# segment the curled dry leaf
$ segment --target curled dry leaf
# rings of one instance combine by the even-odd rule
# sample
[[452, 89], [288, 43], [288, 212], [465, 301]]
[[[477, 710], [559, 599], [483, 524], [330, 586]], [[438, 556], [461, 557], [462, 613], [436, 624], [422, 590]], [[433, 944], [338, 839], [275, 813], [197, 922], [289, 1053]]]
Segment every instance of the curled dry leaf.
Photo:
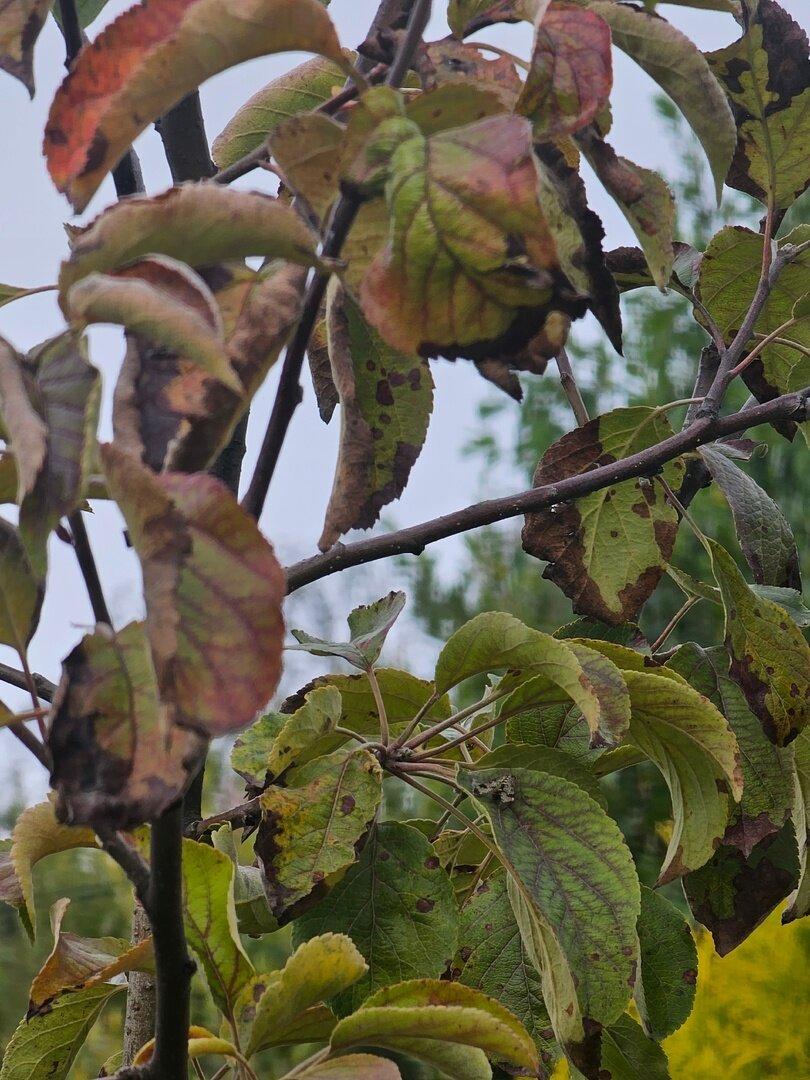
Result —
[[131, 143], [150, 123], [200, 85], [207, 78], [250, 58], [291, 50], [315, 52], [332, 59], [345, 70], [346, 65], [334, 27], [322, 4], [315, 0], [241, 0], [225, 5], [218, 0], [162, 0], [159, 9], [144, 1], [115, 19], [77, 59], [54, 99], [45, 129], [44, 148], [50, 174], [57, 189], [67, 195], [76, 211], [84, 210], [106, 174], [115, 166]]
[[487, 58], [479, 46], [459, 42], [451, 38], [427, 44], [422, 52], [417, 54], [415, 66], [422, 83], [422, 89], [426, 92], [446, 84], [474, 84], [477, 89], [485, 89], [493, 91], [508, 110], [512, 108], [521, 92], [522, 84], [513, 62], [507, 56], [498, 56], [494, 59]]
[[34, 45], [47, 18], [51, 5], [51, 0], [15, 0], [15, 2], [4, 4], [0, 10], [0, 68], [20, 80], [33, 98], [34, 92], [33, 61]]

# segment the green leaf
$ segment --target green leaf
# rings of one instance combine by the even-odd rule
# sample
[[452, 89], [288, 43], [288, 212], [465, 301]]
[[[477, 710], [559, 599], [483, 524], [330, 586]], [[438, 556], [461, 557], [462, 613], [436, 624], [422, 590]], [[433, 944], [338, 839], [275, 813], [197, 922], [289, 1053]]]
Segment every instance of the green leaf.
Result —
[[559, 1055], [553, 1036], [550, 1019], [542, 997], [541, 977], [527, 953], [508, 898], [505, 873], [498, 871], [484, 881], [462, 909], [459, 931], [459, 945], [452, 967], [453, 979], [496, 999], [519, 1019], [533, 1038], [545, 1070], [550, 1071]]
[[46, 291], [50, 291], [55, 286], [21, 287], [0, 283], [0, 307], [12, 302], [17, 299]]
[[[551, 564], [544, 573], [572, 599], [574, 610], [614, 625], [633, 619], [659, 583], [671, 556], [678, 527], [678, 512], [667, 502], [663, 489], [651, 479], [641, 478], [620, 483], [579, 499], [527, 514], [522, 536], [524, 551]], [[598, 464], [617, 461], [656, 444], [673, 434], [668, 420], [650, 407], [621, 408], [596, 418], [563, 436], [544, 453], [534, 474], [535, 488], [584, 472]], [[663, 477], [674, 490], [679, 489], [685, 466], [679, 458], [664, 467]]]
[[283, 969], [270, 979], [263, 994], [258, 998], [254, 989], [249, 998], [255, 1006], [255, 1017], [246, 1050], [248, 1056], [286, 1041], [287, 1031], [301, 1015], [314, 1006], [347, 990], [367, 972], [368, 965], [347, 935], [327, 933], [302, 943], [288, 960]]
[[635, 1002], [646, 1034], [657, 1040], [664, 1039], [680, 1027], [687, 1019], [693, 1007], [698, 963], [697, 950], [689, 925], [678, 909], [659, 893], [641, 886], [641, 910], [637, 926], [640, 951], [640, 964], [635, 990]]
[[639, 886], [631, 859], [617, 826], [584, 791], [566, 779], [543, 773], [514, 768], [462, 774], [459, 781], [488, 815], [498, 847], [507, 861], [510, 897], [526, 950], [542, 976], [543, 993], [556, 1037], [575, 1064], [585, 1064], [598, 1054], [600, 1028], [618, 1018], [627, 1004], [635, 978], [637, 958], [636, 922], [639, 908]]
[[339, 751], [306, 764], [287, 777], [287, 787], [271, 787], [261, 795], [262, 821], [256, 838], [255, 851], [263, 870], [266, 893], [271, 910], [278, 918], [287, 913], [296, 902], [308, 896], [326, 876], [349, 866], [357, 860], [355, 846], [365, 832], [381, 800], [381, 771], [376, 759], [368, 751], [360, 749], [350, 752]]
[[548, 702], [548, 687], [559, 688], [553, 700], [559, 701], [559, 691], [574, 702], [585, 716], [592, 733], [600, 732], [600, 737], [613, 741], [625, 732], [628, 719], [627, 699], [620, 674], [609, 661], [593, 664], [595, 654], [583, 652], [583, 658], [596, 674], [592, 680], [576, 652], [565, 643], [526, 626], [512, 615], [501, 612], [487, 612], [475, 617], [453, 634], [442, 650], [437, 661], [435, 680], [437, 692], [443, 693], [471, 676], [504, 668], [520, 673], [514, 677], [521, 682], [543, 676], [532, 686], [538, 691], [534, 701], [524, 696], [523, 706]]
[[324, 932], [348, 933], [370, 966], [367, 974], [332, 1003], [338, 1015], [345, 1015], [360, 1005], [371, 991], [415, 977], [438, 977], [445, 969], [457, 946], [458, 915], [452, 886], [431, 843], [414, 828], [395, 822], [383, 822], [372, 827], [358, 861], [317, 905], [293, 923], [293, 939], [296, 944]]
[[810, 733], [806, 730], [794, 742], [794, 760], [795, 768], [792, 818], [798, 843], [800, 864], [800, 877], [795, 890], [791, 895], [782, 917], [783, 923], [789, 923], [810, 913]]
[[74, 235], [70, 259], [62, 263], [59, 275], [60, 302], [67, 314], [66, 297], [72, 285], [93, 272], [105, 273], [148, 255], [163, 255], [199, 267], [254, 255], [283, 259], [303, 265], [318, 263], [314, 253], [315, 236], [291, 207], [271, 197], [212, 184], [184, 184], [152, 198], [134, 197], [115, 203]]
[[19, 2], [5, 6], [0, 13], [0, 68], [21, 81], [33, 98], [34, 92], [33, 54], [35, 44], [49, 13], [51, 0], [19, 0]]
[[328, 344], [332, 372], [341, 408], [341, 442], [331, 494], [319, 547], [325, 551], [351, 528], [369, 528], [375, 524], [383, 507], [401, 496], [425, 439], [433, 404], [433, 381], [427, 361], [415, 355], [407, 355], [392, 349], [366, 321], [354, 300], [340, 288], [330, 291], [327, 310]]
[[66, 1080], [71, 1067], [91, 1028], [110, 999], [126, 989], [123, 985], [103, 985], [59, 996], [54, 1002], [51, 1010], [35, 1017], [30, 1021], [22, 1021], [8, 1043], [0, 1070], [0, 1080]]
[[725, 613], [726, 646], [731, 656], [731, 674], [741, 687], [751, 709], [758, 718], [767, 737], [778, 746], [784, 746], [797, 736], [810, 719], [810, 648], [798, 628], [778, 605], [752, 594], [731, 556], [716, 542], [709, 540], [715, 576], [721, 591]]
[[724, 92], [699, 48], [681, 31], [653, 13], [603, 0], [589, 0], [588, 8], [601, 16], [611, 27], [613, 43], [632, 58], [672, 98], [702, 144], [711, 168], [719, 206], [724, 182], [730, 166], [737, 138], [736, 126]]
[[239, 933], [258, 936], [278, 930], [278, 922], [270, 912], [264, 890], [262, 874], [258, 867], [241, 863], [239, 841], [231, 825], [227, 823], [210, 833], [213, 846], [229, 858], [233, 866], [233, 895]]
[[59, 191], [67, 195], [77, 213], [85, 208], [107, 173], [116, 165], [127, 148], [149, 124], [215, 74], [251, 58], [292, 50], [310, 51], [330, 58], [346, 72], [347, 66], [334, 27], [319, 0], [244, 0], [226, 10], [215, 0], [175, 0], [165, 5], [160, 23], [155, 25], [152, 10], [138, 5], [106, 27], [95, 40], [96, 49], [78, 56], [53, 102], [45, 131], [44, 150], [52, 180]]
[[[396, 1051], [400, 1050], [431, 1062], [430, 1046], [434, 1043], [455, 1043], [480, 1049], [495, 1059], [535, 1071], [538, 1067], [537, 1051], [523, 1025], [505, 1008], [479, 992], [461, 984], [425, 979], [399, 983], [372, 994], [356, 1012], [340, 1021], [333, 1032], [330, 1043], [332, 1050], [343, 1050], [362, 1045], [372, 1045]], [[414, 1042], [427, 1049], [425, 1055], [414, 1053]], [[443, 1071], [440, 1057], [436, 1063]]]
[[25, 652], [26, 646], [36, 630], [43, 596], [43, 583], [35, 579], [21, 541], [18, 529], [4, 519], [0, 519], [0, 642], [13, 648], [22, 656]]
[[555, 631], [553, 636], [562, 640], [581, 639], [590, 641], [592, 646], [595, 641], [610, 642], [649, 656], [650, 648], [639, 626], [634, 623], [625, 623], [612, 626], [592, 617], [583, 617], [566, 624]]
[[348, 617], [350, 639], [347, 643], [326, 641], [299, 630], [291, 631], [299, 644], [290, 648], [305, 651], [317, 656], [340, 656], [357, 667], [366, 669], [374, 664], [378, 658], [388, 633], [405, 605], [406, 597], [402, 591], [393, 591], [371, 605], [362, 605], [352, 611]]
[[210, 734], [223, 734], [250, 723], [272, 694], [280, 676], [283, 642], [282, 600], [287, 582], [271, 547], [254, 521], [219, 480], [204, 475], [155, 474], [112, 442], [101, 447], [101, 457], [110, 490], [120, 506], [143, 569], [147, 617], [146, 624], [161, 697], [162, 724], [172, 723]]
[[293, 68], [277, 78], [256, 93], [240, 108], [212, 144], [212, 158], [219, 169], [226, 168], [256, 148], [290, 118], [314, 109], [331, 97], [336, 86], [340, 86], [345, 76], [337, 64], [322, 58], [315, 58]]
[[730, 795], [739, 802], [742, 792], [742, 778], [737, 741], [726, 719], [711, 702], [689, 686], [655, 674], [626, 671], [624, 675], [631, 698], [631, 722], [628, 742], [639, 749], [658, 767], [670, 791], [674, 821], [672, 834], [657, 883], [662, 885], [702, 865], [710, 859], [726, 828], [730, 810]]
[[810, 183], [806, 160], [806, 148], [810, 133], [810, 70], [807, 35], [782, 6], [770, 0], [761, 0], [749, 19], [747, 31], [736, 43], [707, 55], [709, 64], [730, 98], [737, 118], [738, 132], [736, 151], [727, 180], [728, 185], [767, 203], [771, 200], [777, 209], [787, 209]]
[[299, 1080], [400, 1080], [400, 1071], [393, 1062], [373, 1055], [363, 1054], [349, 1054], [315, 1065], [298, 1073]]
[[671, 1080], [665, 1052], [657, 1043], [647, 1038], [638, 1023], [630, 1015], [625, 1015], [606, 1029], [603, 1035], [601, 1061], [598, 1077], [613, 1080]]
[[507, 742], [557, 748], [576, 761], [591, 762], [604, 752], [604, 747], [591, 747], [589, 738], [590, 732], [586, 721], [577, 706], [571, 705], [530, 705], [506, 722]]
[[470, 771], [519, 768], [551, 774], [570, 781], [582, 789], [606, 811], [607, 801], [598, 781], [589, 768], [561, 750], [535, 745], [511, 742], [481, 756]]
[[190, 840], [183, 840], [183, 912], [185, 929], [189, 944], [199, 958], [215, 1003], [226, 1017], [233, 1018], [236, 999], [255, 973], [240, 941], [237, 928], [233, 888], [234, 867], [227, 855], [207, 845]]
[[335, 726], [339, 724], [342, 716], [342, 702], [340, 692], [330, 685], [311, 690], [303, 705], [287, 721], [274, 737], [273, 744], [266, 756], [265, 774], [271, 781], [276, 779], [289, 768], [301, 765], [319, 755], [311, 750], [325, 739], [331, 747]]
[[702, 447], [700, 453], [714, 480], [723, 493], [731, 508], [738, 537], [747, 561], [758, 583], [802, 591], [797, 547], [791, 528], [780, 508], [762, 488], [738, 466], [718, 449]]

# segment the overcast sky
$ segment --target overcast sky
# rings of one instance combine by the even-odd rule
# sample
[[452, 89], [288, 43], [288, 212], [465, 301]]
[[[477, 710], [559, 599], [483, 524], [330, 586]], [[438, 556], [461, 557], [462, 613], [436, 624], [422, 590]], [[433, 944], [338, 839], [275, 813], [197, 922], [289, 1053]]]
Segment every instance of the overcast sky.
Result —
[[[107, 179], [82, 218], [72, 217], [66, 200], [54, 191], [41, 158], [42, 132], [50, 101], [64, 74], [64, 46], [56, 24], [49, 20], [36, 46], [36, 97], [31, 101], [22, 85], [0, 71], [0, 126], [3, 163], [0, 172], [0, 283], [35, 286], [55, 281], [60, 260], [67, 255], [63, 222], [88, 221], [116, 198], [111, 181]], [[474, 434], [477, 402], [490, 392], [469, 363], [435, 363], [436, 405], [427, 444], [402, 500], [387, 512], [386, 519], [405, 526], [453, 510], [479, 498], [508, 493], [460, 458], [458, 449]], [[314, 553], [332, 480], [338, 427], [337, 417], [328, 428], [317, 418], [310, 390], [295, 417], [270, 494], [262, 523], [284, 564]], [[32, 667], [57, 680], [61, 659], [92, 624], [92, 614], [70, 550], [53, 541], [48, 595], [39, 630], [31, 646]], [[653, 111], [654, 84], [620, 53], [614, 54], [614, 126], [609, 139], [618, 151], [640, 164], [674, 174], [678, 167]], [[108, 509], [100, 505], [90, 527], [112, 613], [119, 625], [142, 614], [136, 562], [124, 546], [119, 524]], [[260, 87], [304, 58], [288, 54], [249, 62], [206, 83], [201, 90], [209, 140], [217, 135], [238, 108]], [[19, 301], [0, 309], [0, 334], [22, 351], [63, 329], [52, 293]], [[662, 4], [661, 10], [705, 50], [719, 47], [737, 38], [739, 29], [731, 16]], [[374, 572], [360, 568], [339, 583], [309, 586], [342, 610], [352, 603], [368, 602], [395, 583], [390, 573], [378, 564]], [[362, 41], [378, 0], [332, 0], [329, 11], [346, 46]], [[91, 357], [102, 372], [109, 398], [122, 351], [120, 332], [104, 329], [92, 331]], [[151, 128], [136, 143], [151, 194], [171, 183], [159, 139]], [[23, 765], [29, 797], [44, 790], [42, 774], [35, 774], [9, 734], [1, 734], [0, 790], [8, 791], [8, 778]], [[598, 187], [591, 185], [591, 203], [606, 223], [608, 248], [635, 241], [622, 216]], [[249, 475], [275, 388], [273, 376], [255, 401], [245, 471]], [[493, 28], [477, 36], [527, 56], [531, 43], [531, 29], [521, 25]], [[130, 4], [112, 0], [89, 31], [90, 37]], [[808, 24], [806, 0], [782, 0], [783, 6], [799, 21]], [[257, 172], [239, 182], [244, 187], [267, 187], [269, 179]], [[436, 16], [428, 31], [435, 39], [448, 33], [443, 18]], [[316, 596], [307, 603], [310, 632], [325, 629], [311, 623], [318, 606]], [[0, 696], [13, 706], [20, 700], [10, 689], [1, 688]], [[0, 646], [0, 658], [16, 665], [16, 658]], [[297, 626], [295, 611], [302, 593], [291, 604], [290, 623]], [[444, 557], [452, 556], [452, 541], [444, 545]]]

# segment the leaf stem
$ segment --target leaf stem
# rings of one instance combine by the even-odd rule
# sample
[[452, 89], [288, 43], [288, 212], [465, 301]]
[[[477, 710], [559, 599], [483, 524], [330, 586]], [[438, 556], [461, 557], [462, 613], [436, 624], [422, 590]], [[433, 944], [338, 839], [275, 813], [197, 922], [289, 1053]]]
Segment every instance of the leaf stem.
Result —
[[679, 623], [692, 608], [699, 602], [699, 598], [695, 597], [688, 597], [684, 603], [673, 616], [664, 628], [662, 632], [651, 646], [652, 655], [658, 652]]
[[574, 414], [577, 424], [581, 427], [589, 422], [589, 416], [587, 408], [582, 397], [573, 372], [567, 350], [563, 346], [555, 358], [559, 373], [559, 380]]
[[[448, 741], [441, 746], [413, 756], [410, 761], [417, 762], [426, 758], [441, 755], [454, 748], [466, 744], [487, 731], [505, 722], [508, 717], [499, 715], [486, 722], [465, 732], [457, 737]], [[485, 746], [486, 751], [490, 749]]]
[[112, 626], [112, 622], [104, 595], [97, 567], [82, 515], [82, 511], [76, 510], [68, 517], [73, 539], [73, 546], [91, 604], [96, 622]]
[[456, 726], [465, 719], [510, 693], [513, 688], [501, 689], [497, 686], [493, 691], [481, 698], [478, 702], [455, 713], [451, 716], [420, 732], [406, 743], [409, 749], [413, 749], [429, 741], [449, 728]]
[[378, 680], [373, 665], [369, 664], [365, 671], [372, 691], [380, 722], [380, 740], [383, 747], [388, 747], [390, 740], [389, 724], [385, 704], [381, 692]]
[[797, 321], [795, 318], [790, 318], [770, 333], [766, 335], [755, 335], [761, 338], [751, 352], [734, 367], [730, 373], [730, 377], [734, 378], [748, 367], [762, 352], [766, 347], [777, 340], [782, 332], [796, 325]]
[[668, 500], [671, 504], [680, 514], [711, 558], [711, 550], [705, 535], [694, 520], [686, 508], [677, 497], [667, 482], [662, 476], [657, 476], [656, 479], [664, 491]]

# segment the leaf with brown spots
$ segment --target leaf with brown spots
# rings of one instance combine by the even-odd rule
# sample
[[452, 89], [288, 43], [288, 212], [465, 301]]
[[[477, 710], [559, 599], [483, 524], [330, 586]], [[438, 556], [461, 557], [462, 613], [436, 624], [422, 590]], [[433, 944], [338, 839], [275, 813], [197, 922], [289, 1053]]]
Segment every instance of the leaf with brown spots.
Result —
[[786, 746], [803, 730], [810, 719], [810, 647], [801, 632], [782, 607], [752, 592], [730, 555], [716, 542], [709, 540], [715, 577], [721, 593], [725, 615], [725, 639], [730, 658], [730, 672], [742, 689], [749, 706], [759, 721], [767, 737], [778, 746]]
[[282, 602], [286, 580], [268, 541], [222, 483], [210, 476], [167, 473], [158, 476], [112, 444], [105, 444], [100, 451], [109, 486], [126, 519], [130, 535], [142, 564], [147, 612], [146, 624], [160, 690], [164, 732], [175, 724], [211, 735], [226, 733], [249, 724], [271, 696], [280, 675], [283, 640]]
[[[572, 598], [574, 611], [615, 625], [634, 619], [661, 579], [672, 553], [678, 525], [677, 511], [667, 502], [662, 488], [651, 479], [641, 478], [614, 485], [578, 500], [528, 514], [522, 535], [524, 551], [550, 563], [544, 574]], [[668, 421], [652, 408], [638, 407], [614, 410], [563, 436], [545, 452], [534, 474], [535, 488], [621, 459], [656, 444], [673, 433]], [[664, 467], [663, 475], [671, 487], [678, 490], [685, 466], [678, 458]]]
[[36, 976], [31, 986], [27, 1019], [51, 1009], [54, 998], [65, 991], [83, 989], [109, 981], [122, 972], [135, 971], [154, 972], [154, 962], [151, 936], [134, 945], [129, 940], [108, 937], [100, 938], [88, 938], [62, 930], [62, 921], [70, 903], [70, 899], [59, 899], [51, 908], [51, 925], [54, 937], [53, 950]]
[[78, 213], [85, 208], [107, 173], [115, 166], [131, 143], [148, 125], [210, 77], [250, 58], [294, 50], [314, 52], [333, 60], [344, 71], [348, 69], [334, 27], [322, 4], [315, 0], [239, 0], [224, 7], [218, 0], [162, 0], [159, 9], [144, 1], [117, 17], [78, 57], [54, 99], [45, 129], [44, 150], [53, 182], [58, 190], [65, 193]]
[[573, 133], [593, 121], [607, 103], [613, 83], [610, 28], [603, 18], [592, 11], [567, 3], [553, 3], [536, 25], [529, 70], [515, 111], [531, 119], [535, 139], [543, 141]]
[[327, 315], [328, 341], [332, 372], [341, 407], [341, 440], [334, 481], [319, 547], [325, 551], [351, 528], [371, 528], [379, 518], [381, 508], [400, 497], [425, 440], [433, 402], [433, 382], [427, 361], [416, 355], [405, 355], [391, 348], [365, 320], [357, 304], [340, 287], [331, 292]]
[[366, 975], [330, 1001], [336, 1013], [343, 1016], [354, 1011], [374, 990], [415, 977], [439, 977], [455, 952], [458, 932], [458, 914], [452, 886], [432, 845], [416, 828], [392, 820], [372, 826], [359, 859], [319, 903], [293, 922], [293, 940], [295, 945], [326, 932], [348, 933], [370, 967]]
[[140, 335], [129, 335], [126, 355], [115, 391], [113, 421], [117, 443], [156, 471], [194, 472], [207, 468], [230, 439], [233, 430], [286, 343], [298, 319], [306, 275], [305, 268], [287, 263], [263, 276], [236, 264], [206, 269], [201, 274], [211, 290], [224, 331], [224, 350], [231, 371], [235, 372], [240, 385], [237, 393], [204, 371], [190, 359]]
[[512, 60], [503, 55], [489, 60], [477, 45], [458, 42], [451, 38], [426, 44], [423, 51], [416, 54], [415, 66], [422, 82], [423, 91], [427, 92], [443, 85], [470, 85], [495, 93], [507, 109], [512, 109], [521, 92], [522, 84]]
[[299, 901], [309, 896], [327, 876], [347, 867], [356, 861], [356, 846], [366, 831], [379, 805], [382, 793], [380, 766], [370, 752], [359, 749], [350, 752], [342, 751], [312, 761], [288, 774], [285, 787], [271, 786], [261, 796], [262, 821], [256, 839], [255, 850], [264, 874], [266, 896], [272, 912], [277, 918], [290, 917], [290, 909]]
[[46, 20], [51, 6], [51, 0], [11, 0], [0, 7], [0, 68], [20, 80], [33, 98], [34, 94], [33, 53], [35, 43]]
[[746, 192], [766, 204], [772, 199], [776, 209], [786, 209], [803, 193], [810, 183], [806, 152], [810, 133], [810, 50], [806, 33], [779, 4], [771, 0], [759, 0], [742, 37], [730, 46], [709, 54], [707, 60], [729, 97], [737, 124], [736, 150], [726, 182], [731, 187]]
[[154, 667], [143, 623], [133, 622], [116, 634], [106, 628], [84, 637], [63, 662], [63, 675], [54, 700], [53, 715], [48, 744], [54, 761], [51, 782], [58, 794], [57, 812], [60, 820], [106, 828], [127, 829], [156, 818], [182, 795], [190, 778], [195, 775], [208, 742], [194, 732], [177, 729], [167, 731], [162, 719]]

